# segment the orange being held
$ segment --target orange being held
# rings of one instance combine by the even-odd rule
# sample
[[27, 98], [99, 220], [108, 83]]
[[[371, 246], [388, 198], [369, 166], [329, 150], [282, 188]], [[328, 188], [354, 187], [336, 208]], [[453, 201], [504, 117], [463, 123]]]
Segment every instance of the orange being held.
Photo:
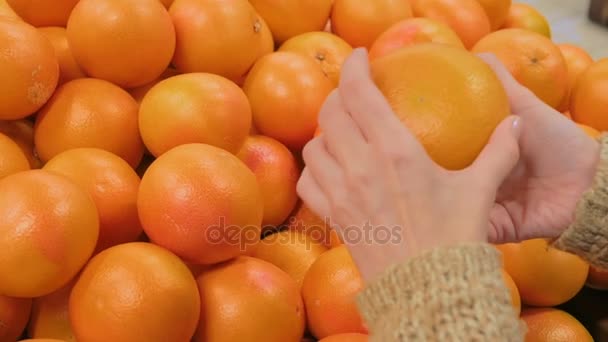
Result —
[[312, 240], [320, 243], [329, 248], [333, 248], [342, 244], [341, 239], [334, 229], [331, 228], [327, 222], [319, 217], [313, 212], [304, 203], [300, 203], [291, 217], [286, 222], [288, 229], [306, 233], [312, 238]]
[[60, 73], [59, 76], [58, 86], [74, 79], [87, 77], [86, 75], [76, 61], [72, 53], [69, 43], [68, 44], [66, 29], [62, 27], [43, 27], [38, 29], [52, 44], [58, 59]]
[[592, 57], [583, 49], [575, 45], [565, 43], [557, 45], [565, 59], [568, 71], [568, 89], [567, 94], [558, 108], [563, 111], [569, 110], [571, 94], [580, 76], [594, 61]]
[[577, 124], [587, 135], [595, 139], [596, 138], [598, 138], [601, 134], [601, 132], [589, 126], [582, 124]]
[[487, 15], [490, 21], [490, 25], [492, 32], [502, 27], [508, 15], [512, 2], [511, 0], [476, 0], [481, 4]]
[[509, 274], [503, 269], [502, 272], [503, 277], [505, 284], [507, 287], [510, 293], [512, 304], [516, 313], [518, 317], [521, 311], [521, 300], [517, 286]]
[[481, 4], [476, 0], [417, 0], [412, 2], [413, 12], [416, 17], [424, 17], [442, 22], [447, 25], [456, 32], [467, 49], [469, 49], [473, 46], [483, 37], [491, 32], [491, 25], [488, 17]]
[[[463, 49], [443, 44], [426, 43], [412, 46], [374, 60], [371, 64], [372, 77], [382, 93], [386, 96], [391, 106], [398, 117], [416, 136], [433, 160], [446, 169], [455, 170], [467, 167], [474, 161], [485, 146], [498, 124], [509, 115], [508, 99], [502, 85], [490, 67], [473, 54]], [[445, 91], [438, 92], [437, 88]]]
[[357, 294], [363, 289], [364, 283], [346, 247], [339, 246], [324, 253], [313, 263], [306, 274], [303, 282], [302, 293], [306, 309], [309, 331], [319, 339], [332, 335], [343, 333], [368, 333], [357, 308], [356, 299]]
[[587, 277], [586, 285], [591, 288], [603, 290], [608, 290], [608, 269], [603, 269], [591, 266], [589, 270], [588, 279]]
[[439, 21], [426, 18], [410, 18], [401, 21], [395, 24], [382, 33], [374, 42], [371, 47], [369, 53], [369, 59], [372, 60], [391, 53], [401, 48], [421, 43], [431, 42], [451, 45], [464, 48], [464, 45], [458, 36], [450, 27]]
[[119, 157], [102, 149], [90, 148], [77, 148], [68, 150], [59, 154], [47, 162], [43, 169], [63, 175], [70, 179], [87, 191], [95, 202], [98, 211], [100, 223], [100, 229], [96, 252], [118, 244], [136, 241], [142, 233], [142, 229], [137, 212], [137, 200], [140, 178], [129, 164]]
[[64, 340], [66, 342], [76, 342], [69, 318], [69, 298], [73, 287], [78, 277], [76, 277], [63, 287], [52, 293], [41, 297], [35, 298], [33, 302], [31, 316], [27, 330], [28, 336], [35, 338], [51, 338]]
[[30, 164], [26, 156], [16, 142], [4, 134], [0, 133], [0, 179], [19, 172], [29, 170], [30, 168]]
[[299, 150], [312, 138], [317, 125], [318, 113], [327, 96], [335, 86], [333, 82], [326, 77], [318, 63], [308, 57], [292, 52], [276, 52], [263, 57], [254, 65], [245, 81], [243, 88], [251, 104], [254, 125], [261, 134], [274, 138], [293, 150]]
[[138, 198], [138, 209], [141, 222], [145, 232], [153, 242], [170, 250], [188, 262], [202, 264], [213, 264], [233, 258], [243, 253], [260, 240], [263, 211], [263, 198], [255, 176], [243, 162], [232, 154], [222, 149], [207, 144], [187, 144], [176, 147], [157, 158], [150, 166], [142, 178]]
[[589, 267], [587, 263], [577, 256], [551, 247], [546, 239], [534, 239], [516, 243], [511, 243], [496, 246], [502, 253], [504, 264], [504, 268], [512, 278], [517, 286], [523, 304], [534, 306], [556, 306], [564, 303], [574, 297], [583, 287], [588, 274]]
[[604, 131], [608, 130], [608, 117], [606, 114], [606, 108], [608, 108], [608, 98], [606, 95], [608, 92], [608, 58], [604, 58], [589, 66], [580, 76], [571, 96], [570, 111], [574, 121], [594, 128], [597, 130]]
[[276, 42], [280, 44], [293, 37], [307, 32], [322, 31], [326, 24], [330, 15], [332, 8], [332, 0], [310, 0], [306, 1], [292, 0], [285, 0], [281, 1], [271, 0], [249, 0], [259, 14], [267, 22], [271, 32]]
[[270, 31], [264, 20], [255, 10], [248, 0], [175, 0], [169, 10], [176, 30], [177, 42], [175, 53], [173, 59], [173, 64], [181, 73], [200, 72], [214, 73], [239, 83], [258, 58], [273, 51], [274, 45], [271, 39], [269, 41]]
[[0, 293], [17, 297], [36, 297], [45, 295], [57, 290], [69, 282], [89, 259], [95, 247], [99, 231], [99, 221], [95, 204], [86, 191], [65, 177], [45, 170], [33, 170], [17, 173], [0, 180], [0, 215], [3, 219], [0, 223], [0, 245], [12, 247], [0, 249], [0, 274], [8, 274], [12, 276], [0, 278]]
[[156, 79], [169, 65], [175, 50], [175, 30], [170, 16], [160, 0], [80, 0], [73, 10], [67, 25], [67, 36], [73, 54], [77, 62], [89, 76], [106, 80], [125, 88], [140, 86]]
[[49, 40], [34, 27], [22, 21], [6, 17], [0, 17], [0, 45], [4, 51], [8, 51], [11, 53], [3, 53], [3, 61], [0, 65], [0, 94], [2, 94], [2, 101], [0, 101], [0, 120], [14, 120], [24, 118], [40, 109], [52, 95], [57, 85], [59, 77], [59, 64], [53, 47]]
[[308, 32], [291, 38], [283, 43], [278, 50], [279, 51], [299, 53], [310, 57], [320, 64], [325, 75], [337, 86], [339, 79], [341, 67], [346, 58], [351, 54], [352, 48], [348, 43], [341, 38], [328, 32], [320, 32]]
[[279, 268], [263, 260], [245, 256], [234, 259], [214, 266], [202, 272], [197, 278], [201, 301], [201, 315], [197, 331], [193, 342], [265, 341], [270, 342], [301, 341], [305, 328], [305, 310], [299, 289], [295, 281]]
[[144, 147], [139, 133], [138, 120], [138, 106], [135, 100], [124, 90], [104, 80], [89, 78], [84, 78], [70, 81], [59, 88], [48, 103], [41, 110], [36, 117], [35, 130], [35, 141], [36, 149], [41, 160], [45, 162], [51, 159], [58, 154], [69, 149], [83, 147], [101, 148], [119, 156], [128, 162], [132, 167], [136, 167], [142, 159]]
[[194, 334], [200, 313], [200, 300], [196, 282], [189, 269], [177, 256], [163, 248], [149, 243], [133, 242], [112, 247], [94, 256], [82, 272], [73, 289], [69, 299], [69, 317], [77, 341], [106, 341], [121, 342], [144, 341], [150, 342], [189, 341]]
[[174, 147], [190, 143], [205, 143], [225, 149], [233, 154], [238, 152], [249, 132], [252, 119], [251, 108], [244, 92], [235, 84], [222, 76], [206, 73], [190, 73], [171, 77], [160, 82], [150, 89], [143, 99], [139, 111], [139, 126], [141, 135], [145, 145], [152, 154], [157, 157]]
[[558, 108], [563, 100], [568, 94], [568, 70], [566, 62], [559, 48], [548, 38], [535, 32], [522, 29], [503, 29], [489, 34], [477, 43], [471, 51], [478, 53], [493, 53], [507, 68], [518, 82], [529, 89], [545, 103], [554, 108]]
[[274, 139], [260, 135], [254, 135], [248, 137], [237, 155], [250, 169], [256, 176], [263, 198], [264, 215], [262, 223], [263, 228], [277, 226], [284, 222], [296, 205], [298, 199], [296, 188], [300, 173], [299, 167], [291, 151], [282, 144]]
[[30, 312], [32, 304], [32, 300], [28, 298], [16, 298], [0, 295], [0, 341], [4, 341], [11, 342], [16, 340], [22, 333], [27, 324], [30, 316]]
[[542, 13], [532, 6], [526, 3], [521, 3], [517, 2], [512, 4], [510, 8], [506, 19], [503, 24], [503, 28], [517, 28], [529, 30], [538, 33], [547, 37], [548, 38], [552, 38], [551, 29], [548, 20], [544, 17]]
[[369, 336], [364, 334], [356, 333], [347, 333], [343, 334], [339, 334], [328, 336], [318, 341], [320, 342], [368, 342], [369, 340]]
[[28, 160], [31, 168], [38, 168], [42, 165], [35, 151], [34, 140], [34, 125], [30, 120], [24, 119], [19, 120], [5, 121], [0, 121], [0, 134], [4, 134], [15, 142], [20, 148]]
[[168, 78], [178, 75], [179, 73], [175, 68], [169, 67], [156, 79], [151, 82], [135, 88], [128, 89], [128, 91], [135, 100], [140, 104], [145, 96], [149, 90], [162, 81]]
[[23, 20], [36, 27], [51, 26], [56, 26], [65, 27], [69, 17], [74, 7], [80, 0], [5, 0]]
[[527, 328], [525, 339], [526, 342], [585, 342], [594, 342], [593, 338], [583, 325], [567, 312], [552, 308], [528, 308], [523, 310], [521, 317]]
[[333, 33], [339, 36], [349, 43], [352, 47], [365, 47], [369, 49], [378, 36], [394, 24], [402, 20], [413, 16], [412, 10], [409, 1], [381, 0], [362, 2], [358, 0], [334, 0], [331, 18], [331, 29]]

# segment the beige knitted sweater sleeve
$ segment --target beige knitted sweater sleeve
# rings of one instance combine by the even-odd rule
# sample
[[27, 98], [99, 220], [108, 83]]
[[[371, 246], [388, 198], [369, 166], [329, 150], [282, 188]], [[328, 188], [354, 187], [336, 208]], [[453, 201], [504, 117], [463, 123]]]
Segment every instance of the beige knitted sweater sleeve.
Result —
[[[524, 341], [525, 328], [517, 317], [511, 304], [510, 295], [501, 275], [502, 262], [499, 252], [489, 244], [473, 244], [437, 249], [420, 255], [404, 263], [391, 267], [377, 280], [369, 285], [358, 297], [359, 308], [370, 330], [370, 341], [386, 342], [401, 341]], [[589, 191], [584, 194], [576, 210], [574, 223], [553, 243], [555, 247], [579, 255], [597, 267], [608, 268], [608, 135], [601, 138], [601, 155], [594, 183]]]

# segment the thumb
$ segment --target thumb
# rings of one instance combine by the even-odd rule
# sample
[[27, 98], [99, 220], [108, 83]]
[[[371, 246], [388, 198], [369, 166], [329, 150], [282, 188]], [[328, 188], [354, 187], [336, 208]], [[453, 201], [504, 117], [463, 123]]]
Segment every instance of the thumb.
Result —
[[519, 139], [522, 129], [522, 118], [512, 115], [503, 120], [496, 128], [487, 144], [471, 167], [471, 170], [477, 179], [483, 180], [484, 184], [489, 185], [497, 189], [511, 172], [519, 160]]

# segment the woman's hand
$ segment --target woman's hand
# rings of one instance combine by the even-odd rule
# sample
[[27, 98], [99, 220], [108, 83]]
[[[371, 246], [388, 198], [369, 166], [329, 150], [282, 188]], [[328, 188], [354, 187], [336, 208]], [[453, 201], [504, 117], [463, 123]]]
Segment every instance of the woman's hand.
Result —
[[500, 188], [497, 195], [497, 202], [491, 213], [489, 237], [490, 241], [500, 243], [518, 241], [532, 238], [543, 237], [551, 238], [559, 236], [573, 220], [577, 203], [583, 194], [591, 185], [599, 158], [599, 144], [587, 135], [570, 120], [538, 99], [531, 91], [519, 84], [497, 58], [490, 54], [480, 54], [481, 58], [492, 67], [502, 82], [509, 97], [512, 113], [522, 118], [525, 123], [520, 141], [521, 160]]
[[342, 236], [364, 278], [369, 280], [392, 264], [432, 248], [459, 243], [486, 241], [489, 214], [494, 202], [497, 189], [519, 159], [518, 137], [522, 126], [518, 118], [510, 116], [498, 126], [486, 147], [472, 166], [460, 172], [448, 171], [435, 164], [428, 156], [423, 147], [412, 134], [398, 119], [371, 79], [366, 51], [357, 48], [343, 66], [339, 88], [329, 96], [320, 113], [319, 122], [323, 133], [305, 146], [303, 153], [306, 167], [298, 184], [298, 193], [307, 205], [321, 217], [329, 218], [332, 225]]

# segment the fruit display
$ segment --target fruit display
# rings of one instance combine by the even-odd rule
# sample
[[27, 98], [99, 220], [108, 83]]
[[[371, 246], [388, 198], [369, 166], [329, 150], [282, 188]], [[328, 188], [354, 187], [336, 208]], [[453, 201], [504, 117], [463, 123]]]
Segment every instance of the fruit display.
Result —
[[[296, 185], [303, 169], [302, 148], [320, 132], [317, 118], [325, 99], [339, 85], [341, 66], [355, 48], [368, 48], [372, 77], [402, 123], [410, 129], [436, 163], [449, 170], [462, 170], [474, 161], [499, 123], [510, 114], [509, 99], [494, 71], [475, 54], [492, 52], [518, 81], [594, 139], [608, 129], [608, 58], [596, 60], [575, 44], [553, 42], [550, 25], [541, 12], [527, 4], [503, 0], [221, 0], [0, 0], [0, 342], [30, 341], [83, 342], [301, 342], [367, 342], [369, 332], [357, 308], [356, 297], [366, 286], [340, 236], [297, 197]], [[592, 267], [577, 256], [551, 248], [548, 240], [538, 239], [496, 246], [504, 260], [503, 276], [516, 312], [527, 326], [529, 341], [591, 341], [590, 329], [560, 307], [585, 289], [608, 290], [608, 271]]]

